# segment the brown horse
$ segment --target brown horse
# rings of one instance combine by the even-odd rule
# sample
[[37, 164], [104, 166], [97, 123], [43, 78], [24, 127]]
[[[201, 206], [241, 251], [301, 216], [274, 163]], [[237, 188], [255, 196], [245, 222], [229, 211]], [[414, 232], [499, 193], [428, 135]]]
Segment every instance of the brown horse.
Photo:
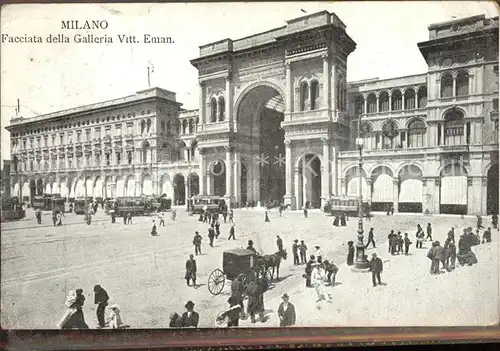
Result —
[[270, 268], [272, 268], [271, 280], [273, 279], [274, 273], [276, 269], [276, 280], [279, 280], [279, 271], [280, 263], [282, 259], [286, 260], [287, 254], [286, 250], [281, 250], [283, 251], [279, 251], [274, 254], [266, 255], [259, 257], [258, 263], [261, 270], [263, 272], [267, 271]]

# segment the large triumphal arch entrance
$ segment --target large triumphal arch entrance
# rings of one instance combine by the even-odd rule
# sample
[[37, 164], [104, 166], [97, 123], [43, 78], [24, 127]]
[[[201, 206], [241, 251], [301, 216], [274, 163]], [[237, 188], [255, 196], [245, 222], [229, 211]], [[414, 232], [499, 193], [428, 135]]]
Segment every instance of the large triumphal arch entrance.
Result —
[[227, 39], [201, 46], [199, 57], [190, 61], [199, 71], [200, 97], [199, 122], [197, 129], [197, 134], [200, 156], [200, 193], [225, 197], [231, 205], [255, 202], [276, 204], [284, 202], [297, 209], [304, 206], [319, 207], [328, 196], [337, 193], [340, 179], [337, 175], [337, 152], [347, 148], [349, 143], [349, 120], [347, 112], [347, 86], [346, 81], [347, 57], [355, 48], [355, 44], [345, 31], [345, 26], [335, 14], [324, 11], [288, 21], [286, 26], [238, 40]]

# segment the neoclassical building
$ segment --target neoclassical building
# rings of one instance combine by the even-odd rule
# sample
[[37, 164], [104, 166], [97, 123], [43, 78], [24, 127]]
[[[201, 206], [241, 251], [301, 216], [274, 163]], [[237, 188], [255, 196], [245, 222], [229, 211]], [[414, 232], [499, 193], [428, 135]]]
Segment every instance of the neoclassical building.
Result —
[[[199, 56], [190, 62], [198, 71], [200, 98], [198, 110], [183, 110], [174, 93], [157, 87], [123, 98], [27, 119], [19, 118], [11, 121], [12, 194], [32, 197], [36, 193], [60, 193], [65, 197], [82, 196], [86, 186], [88, 195], [108, 197], [164, 193], [182, 202], [186, 195], [205, 194], [223, 196], [231, 205], [254, 201], [282, 201], [299, 210], [307, 203], [319, 207], [330, 195], [357, 195], [360, 181], [364, 197], [371, 200], [373, 209], [384, 209], [389, 205], [402, 212], [487, 214], [498, 210], [498, 17], [475, 16], [429, 26], [429, 41], [416, 44], [428, 66], [428, 71], [422, 74], [389, 79], [372, 79], [355, 82], [346, 82], [348, 55], [356, 49], [356, 43], [346, 34], [346, 25], [333, 13], [323, 11], [287, 21], [285, 26], [237, 40], [227, 39], [201, 46]], [[356, 137], [363, 138], [363, 173], [359, 173]]]

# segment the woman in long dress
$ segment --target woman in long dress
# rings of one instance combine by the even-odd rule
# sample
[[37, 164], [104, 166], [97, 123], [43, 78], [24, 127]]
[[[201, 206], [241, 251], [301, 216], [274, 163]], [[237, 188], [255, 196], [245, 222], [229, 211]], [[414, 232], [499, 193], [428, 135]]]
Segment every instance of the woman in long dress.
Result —
[[353, 245], [354, 242], [353, 241], [349, 241], [348, 244], [348, 248], [347, 265], [349, 265], [350, 266], [354, 264], [354, 257], [355, 249]]
[[475, 255], [470, 248], [476, 244], [475, 237], [472, 233], [468, 235], [462, 235], [459, 240], [458, 245], [459, 251], [457, 255], [457, 259], [460, 265], [462, 266], [466, 264], [470, 266], [477, 263], [477, 259]]
[[57, 326], [60, 329], [89, 329], [84, 320], [83, 313], [80, 307], [80, 303], [77, 299], [77, 295], [75, 291], [71, 290], [73, 291], [69, 291], [65, 304], [66, 310], [63, 316]]

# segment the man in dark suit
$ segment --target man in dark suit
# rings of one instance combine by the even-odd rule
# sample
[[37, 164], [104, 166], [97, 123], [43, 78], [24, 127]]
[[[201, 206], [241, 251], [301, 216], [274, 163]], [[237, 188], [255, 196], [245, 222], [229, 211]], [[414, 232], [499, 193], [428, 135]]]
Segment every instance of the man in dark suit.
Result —
[[191, 279], [193, 282], [193, 287], [197, 288], [196, 287], [196, 276], [197, 268], [195, 258], [194, 260], [194, 255], [190, 254], [190, 259], [186, 261], [186, 271], [185, 278], [187, 282], [187, 286], [191, 286], [189, 285]]
[[370, 269], [369, 269], [372, 274], [372, 278], [373, 286], [376, 287], [378, 280], [378, 284], [381, 285], [382, 284], [380, 274], [382, 273], [383, 269], [383, 263], [381, 259], [377, 257], [376, 253], [372, 253], [372, 258], [370, 262]]
[[283, 302], [280, 305], [278, 309], [278, 315], [280, 319], [280, 327], [287, 327], [295, 325], [296, 318], [295, 309], [293, 304], [289, 302], [289, 296], [285, 293], [282, 297]]
[[377, 248], [376, 247], [374, 240], [374, 235], [373, 230], [375, 229], [371, 228], [370, 229], [370, 230], [368, 234], [368, 241], [365, 247], [365, 248], [369, 248], [368, 247], [371, 242], [373, 244], [373, 248]]
[[232, 237], [234, 241], [235, 239], [235, 231], [234, 226], [235, 226], [233, 223], [232, 225], [229, 232], [230, 234], [228, 238], [229, 241]]
[[109, 297], [105, 289], [103, 288], [99, 285], [95, 285], [94, 288], [95, 297], [94, 299], [94, 303], [98, 305], [96, 312], [99, 326], [97, 327], [102, 328], [105, 326], [105, 309], [108, 304]]
[[293, 244], [292, 247], [292, 251], [294, 259], [294, 265], [299, 265], [300, 263], [298, 251], [299, 249], [298, 239], [295, 239]]
[[185, 306], [185, 307], [187, 311], [183, 314], [181, 318], [180, 327], [186, 328], [193, 327], [195, 328], [198, 327], [199, 319], [199, 314], [193, 310], [195, 305], [192, 301], [188, 301]]
[[278, 251], [281, 252], [283, 251], [283, 242], [279, 235], [277, 235], [277, 241]]

